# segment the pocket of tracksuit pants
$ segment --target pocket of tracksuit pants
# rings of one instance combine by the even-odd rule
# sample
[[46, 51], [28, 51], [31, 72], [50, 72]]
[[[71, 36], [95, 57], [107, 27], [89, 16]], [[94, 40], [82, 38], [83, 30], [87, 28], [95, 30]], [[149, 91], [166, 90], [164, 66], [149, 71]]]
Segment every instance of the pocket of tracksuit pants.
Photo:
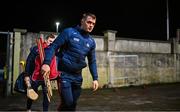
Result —
[[60, 77], [61, 83], [61, 88], [66, 88], [71, 86], [70, 84], [70, 80], [69, 82], [67, 78], [66, 79], [66, 74], [62, 72]]

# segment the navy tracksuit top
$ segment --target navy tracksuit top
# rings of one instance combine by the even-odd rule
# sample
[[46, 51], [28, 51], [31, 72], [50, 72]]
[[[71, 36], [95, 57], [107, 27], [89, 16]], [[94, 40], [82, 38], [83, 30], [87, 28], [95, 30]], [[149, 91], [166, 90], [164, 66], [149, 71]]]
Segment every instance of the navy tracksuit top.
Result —
[[[78, 26], [77, 27], [71, 28], [67, 28], [59, 34], [52, 44], [45, 49], [45, 55], [44, 64], [46, 64], [50, 65], [50, 63], [54, 53], [56, 52], [56, 54], [59, 58], [58, 70], [66, 72], [75, 73], [73, 74], [81, 73], [82, 69], [86, 67], [87, 66], [85, 58], [87, 57], [88, 61], [89, 69], [92, 76], [93, 80], [97, 80], [98, 78], [97, 67], [96, 62], [96, 58], [95, 49], [96, 45], [94, 39], [87, 33]], [[60, 51], [59, 49], [60, 47]]]

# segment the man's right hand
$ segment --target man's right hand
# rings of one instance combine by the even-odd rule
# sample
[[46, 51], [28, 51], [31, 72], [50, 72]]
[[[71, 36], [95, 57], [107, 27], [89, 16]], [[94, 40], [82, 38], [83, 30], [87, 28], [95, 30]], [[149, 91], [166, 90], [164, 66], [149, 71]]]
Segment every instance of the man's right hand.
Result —
[[50, 70], [50, 66], [47, 64], [43, 64], [41, 68], [41, 74], [48, 73]]

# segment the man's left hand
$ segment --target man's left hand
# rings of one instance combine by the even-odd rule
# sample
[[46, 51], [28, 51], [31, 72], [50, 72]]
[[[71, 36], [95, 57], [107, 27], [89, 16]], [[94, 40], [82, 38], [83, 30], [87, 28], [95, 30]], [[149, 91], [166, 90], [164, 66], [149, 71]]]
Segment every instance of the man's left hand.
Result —
[[99, 85], [97, 80], [94, 80], [93, 83], [93, 91], [96, 91], [97, 90]]

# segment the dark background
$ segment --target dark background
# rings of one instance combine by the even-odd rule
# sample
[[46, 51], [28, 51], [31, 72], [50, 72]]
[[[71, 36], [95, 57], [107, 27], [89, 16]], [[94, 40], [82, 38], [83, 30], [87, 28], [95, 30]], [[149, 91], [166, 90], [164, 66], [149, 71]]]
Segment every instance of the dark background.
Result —
[[[0, 31], [13, 31], [13, 28], [20, 28], [27, 29], [28, 32], [32, 32], [49, 31], [56, 32], [56, 27], [55, 22], [58, 21], [61, 23], [59, 27], [59, 31], [67, 27], [71, 26], [75, 26], [80, 20], [81, 15], [85, 12], [91, 12], [96, 14], [97, 18], [97, 23], [94, 30], [93, 30], [92, 34], [99, 35], [103, 35], [103, 31], [108, 30], [114, 30], [118, 31], [117, 34], [118, 37], [133, 38], [143, 39], [162, 40], [167, 40], [166, 31], [166, 0], [109, 0], [111, 1], [105, 0], [75, 0], [69, 1], [71, 0], [48, 1], [50, 2], [44, 1], [27, 1], [23, 1], [14, 3], [6, 2], [2, 3], [0, 9], [1, 13], [0, 26]], [[179, 14], [180, 8], [180, 0], [169, 0], [169, 18], [170, 38], [176, 37], [176, 31], [180, 26], [180, 12]]]

